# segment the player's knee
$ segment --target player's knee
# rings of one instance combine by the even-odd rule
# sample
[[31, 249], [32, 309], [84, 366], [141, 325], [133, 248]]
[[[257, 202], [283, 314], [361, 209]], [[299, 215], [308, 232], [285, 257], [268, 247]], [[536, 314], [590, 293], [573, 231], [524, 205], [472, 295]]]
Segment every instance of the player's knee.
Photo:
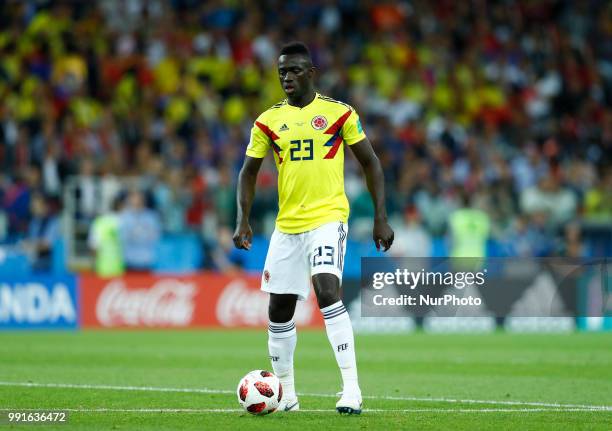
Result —
[[324, 308], [337, 302], [341, 300], [339, 289], [335, 286], [331, 285], [324, 285], [326, 286], [321, 286], [316, 290], [319, 308]]
[[[293, 317], [295, 309], [295, 302], [297, 298], [292, 298], [296, 295], [283, 295], [283, 298], [276, 295], [271, 295], [268, 310], [269, 320], [276, 323], [282, 323], [290, 321]], [[291, 296], [291, 298], [286, 298], [286, 296]]]
[[281, 309], [277, 307], [269, 307], [269, 311], [268, 313], [270, 321], [277, 323], [282, 323], [290, 321], [292, 319], [293, 315], [286, 310]]
[[329, 288], [325, 288], [320, 290], [317, 297], [319, 308], [324, 308], [330, 305], [334, 304], [340, 300], [339, 292], [335, 289]]
[[318, 303], [320, 309], [336, 303], [341, 300], [339, 281], [335, 275], [331, 274], [318, 274], [313, 277], [313, 283]]

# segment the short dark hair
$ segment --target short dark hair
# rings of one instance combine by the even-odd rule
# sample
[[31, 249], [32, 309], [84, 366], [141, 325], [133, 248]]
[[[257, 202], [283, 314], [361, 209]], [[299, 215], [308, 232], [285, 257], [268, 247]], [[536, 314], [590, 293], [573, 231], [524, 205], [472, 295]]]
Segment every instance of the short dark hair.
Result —
[[311, 55], [309, 50], [307, 46], [302, 42], [298, 41], [294, 41], [286, 44], [282, 46], [279, 55], [293, 55], [297, 54], [299, 55], [303, 55], [311, 59]]

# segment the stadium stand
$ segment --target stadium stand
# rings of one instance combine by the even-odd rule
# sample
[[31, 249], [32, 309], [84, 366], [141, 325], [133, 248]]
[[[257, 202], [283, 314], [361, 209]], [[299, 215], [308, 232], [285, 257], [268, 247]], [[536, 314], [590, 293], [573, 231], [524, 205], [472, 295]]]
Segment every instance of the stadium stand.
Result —
[[[148, 205], [159, 214], [164, 230], [154, 270], [225, 268], [213, 256], [219, 228], [232, 228], [235, 215], [235, 182], [255, 115], [283, 98], [275, 68], [277, 49], [288, 37], [297, 35], [310, 46], [318, 71], [318, 91], [355, 106], [385, 168], [392, 224], [402, 230], [405, 210], [415, 212], [436, 256], [450, 252], [448, 218], [460, 208], [460, 193], [468, 192], [471, 206], [484, 211], [489, 225], [488, 254], [527, 256], [607, 256], [612, 252], [612, 4], [605, 2], [513, 1], [484, 3], [484, 13], [475, 14], [468, 2], [439, 1], [367, 2], [216, 2], [139, 0], [77, 2], [46, 1], [4, 2], [0, 5], [0, 176], [0, 234], [5, 256], [15, 256], [31, 222], [30, 196], [42, 191], [55, 213], [63, 213], [62, 229], [70, 266], [78, 268], [92, 265], [86, 239], [94, 216], [108, 211], [115, 196], [133, 183], [149, 194]], [[353, 248], [368, 250], [371, 205], [356, 162], [346, 156], [346, 190], [353, 207], [350, 225]], [[275, 208], [275, 169], [271, 160], [265, 161], [252, 226], [263, 238], [270, 235]], [[268, 247], [264, 242], [249, 260], [230, 255], [237, 265], [254, 270]], [[190, 250], [201, 249], [188, 261], [174, 256], [187, 237]], [[0, 267], [24, 269], [9, 257]]]

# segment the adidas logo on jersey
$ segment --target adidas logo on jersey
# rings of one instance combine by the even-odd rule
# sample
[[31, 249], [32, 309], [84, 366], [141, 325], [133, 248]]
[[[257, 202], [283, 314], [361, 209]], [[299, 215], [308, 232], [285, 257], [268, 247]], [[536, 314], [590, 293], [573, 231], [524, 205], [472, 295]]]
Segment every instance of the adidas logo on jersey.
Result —
[[289, 130], [288, 126], [285, 124], [284, 124], [280, 127], [279, 132], [280, 132]]

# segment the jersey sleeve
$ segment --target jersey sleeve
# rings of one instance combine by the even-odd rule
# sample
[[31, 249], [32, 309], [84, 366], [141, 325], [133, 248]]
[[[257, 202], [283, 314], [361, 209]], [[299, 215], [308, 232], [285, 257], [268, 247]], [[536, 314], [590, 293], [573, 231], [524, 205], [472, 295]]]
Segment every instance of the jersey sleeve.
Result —
[[366, 136], [363, 130], [358, 114], [353, 110], [351, 110], [351, 113], [347, 120], [344, 124], [342, 128], [342, 136], [347, 145], [352, 145], [366, 138]]
[[267, 129], [262, 115], [255, 121], [251, 130], [250, 139], [245, 155], [255, 158], [264, 158], [266, 155], [270, 146], [270, 139], [264, 130]]

